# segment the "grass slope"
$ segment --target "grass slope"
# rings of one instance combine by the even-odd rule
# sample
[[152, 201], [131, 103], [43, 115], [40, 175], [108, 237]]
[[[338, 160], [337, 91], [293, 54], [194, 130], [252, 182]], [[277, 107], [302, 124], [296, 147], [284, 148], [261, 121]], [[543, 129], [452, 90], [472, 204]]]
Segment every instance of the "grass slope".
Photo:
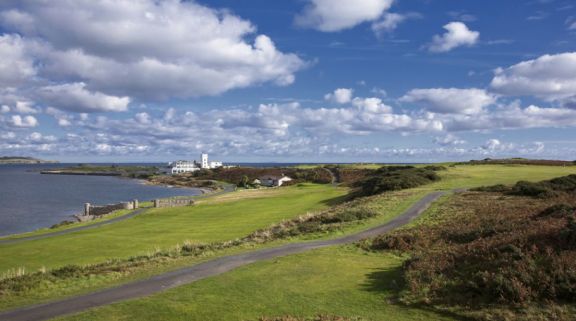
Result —
[[439, 182], [428, 185], [432, 188], [439, 189], [467, 188], [499, 184], [513, 184], [520, 180], [531, 181], [538, 181], [576, 173], [576, 166], [568, 166], [564, 167], [558, 166], [542, 166], [520, 165], [485, 165], [479, 166], [459, 165], [452, 167], [448, 167], [448, 171], [442, 171], [437, 173], [443, 178]]
[[[37, 242], [25, 242], [18, 248], [0, 248], [3, 258], [13, 260], [5, 266], [17, 267], [26, 264], [38, 267], [49, 263], [58, 266], [71, 263], [99, 262], [111, 256], [111, 252], [126, 257], [159, 247], [170, 247], [186, 239], [204, 241], [227, 240], [246, 235], [255, 230], [309, 211], [326, 207], [343, 194], [344, 190], [336, 190], [328, 186], [307, 185], [303, 187], [292, 187], [284, 189], [241, 192], [227, 195], [221, 199], [217, 198], [206, 200], [191, 209], [164, 209], [129, 220], [131, 224], [119, 223], [70, 238], [58, 237]], [[287, 242], [305, 239], [332, 237], [360, 230], [386, 221], [396, 216], [429, 191], [495, 184], [509, 184], [521, 180], [535, 181], [575, 173], [576, 167], [503, 165], [485, 165], [481, 166], [456, 166], [440, 173], [442, 181], [414, 189], [384, 195], [380, 209], [384, 215], [330, 234], [305, 235]], [[95, 284], [87, 279], [85, 286], [79, 286], [76, 290], [66, 291], [68, 295], [128, 281], [124, 276], [115, 280], [105, 281]], [[322, 282], [356, 282], [353, 275], [343, 275], [336, 277], [318, 280], [320, 287], [316, 294], [319, 300], [328, 300], [329, 295], [324, 293]], [[290, 265], [287, 269], [293, 269], [295, 265], [316, 266], [326, 259], [316, 255], [295, 256], [296, 263]], [[351, 268], [363, 265], [363, 254], [350, 257], [345, 263]], [[51, 287], [36, 299], [42, 300], [62, 296]], [[129, 277], [133, 279], [159, 272], [165, 268], [147, 267], [145, 272]], [[333, 312], [352, 309], [345, 300], [346, 295], [342, 294], [341, 309]], [[388, 313], [385, 301], [379, 301], [378, 313]], [[23, 304], [25, 297], [11, 303], [6, 301], [5, 307]], [[402, 316], [397, 308], [396, 320], [412, 320]], [[270, 315], [282, 314], [284, 310], [270, 309]], [[302, 287], [302, 291], [308, 291], [301, 285], [285, 284], [290, 287]], [[187, 263], [183, 262], [170, 264], [174, 267]], [[261, 271], [255, 274], [268, 280], [266, 275], [258, 275]], [[109, 319], [114, 320], [117, 315], [111, 315]], [[323, 311], [311, 311], [312, 315]], [[379, 260], [377, 267], [384, 266]], [[350, 305], [359, 304], [352, 300]], [[342, 314], [349, 317], [355, 314]], [[283, 283], [279, 276], [277, 282]], [[0, 266], [6, 261], [2, 260]]]
[[111, 258], [126, 257], [143, 253], [159, 248], [164, 248], [188, 240], [202, 242], [224, 241], [244, 236], [257, 229], [263, 228], [273, 223], [311, 211], [327, 207], [333, 200], [345, 194], [346, 190], [324, 185], [307, 184], [282, 189], [282, 193], [273, 196], [210, 204], [209, 202], [190, 207], [166, 209], [155, 209], [125, 221], [93, 229], [45, 239], [14, 244], [0, 245], [1, 258], [0, 263], [0, 271], [4, 272], [10, 269], [24, 267], [28, 270], [35, 270], [43, 267], [51, 268], [68, 264], [85, 264], [105, 261]]
[[161, 320], [165, 321], [178, 320], [202, 321], [207, 320], [257, 320], [262, 316], [276, 316], [289, 315], [301, 317], [310, 317], [320, 314], [327, 314], [348, 317], [359, 317], [363, 320], [385, 320], [389, 321], [412, 320], [454, 320], [448, 317], [415, 308], [389, 304], [387, 300], [393, 300], [400, 285], [400, 269], [403, 259], [396, 256], [367, 253], [354, 247], [344, 247], [328, 248], [254, 264], [223, 275], [203, 280], [193, 284], [180, 287], [148, 298], [116, 304], [57, 320]]

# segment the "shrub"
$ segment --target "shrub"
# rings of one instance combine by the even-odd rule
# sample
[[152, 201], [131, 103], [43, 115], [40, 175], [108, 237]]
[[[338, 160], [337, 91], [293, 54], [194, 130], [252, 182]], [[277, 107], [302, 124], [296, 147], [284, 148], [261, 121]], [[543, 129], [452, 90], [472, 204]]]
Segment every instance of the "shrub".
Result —
[[502, 184], [496, 184], [498, 185], [488, 186], [484, 186], [471, 189], [472, 191], [489, 192], [506, 192], [510, 191], [510, 187], [508, 187]]
[[567, 218], [572, 215], [576, 214], [576, 207], [563, 203], [561, 204], [556, 204], [547, 208], [536, 215], [536, 217], [540, 218], [544, 217], [565, 218]]
[[387, 166], [379, 169], [367, 178], [356, 183], [356, 187], [360, 188], [357, 195], [364, 196], [379, 194], [388, 191], [399, 190], [417, 187], [440, 180], [440, 176], [432, 168], [416, 168], [413, 166]]
[[555, 196], [559, 193], [574, 192], [576, 191], [576, 174], [560, 177], [549, 180], [538, 182], [519, 181], [511, 187], [507, 187], [503, 185], [486, 186], [473, 189], [474, 191], [495, 192], [506, 192], [511, 195], [522, 196], [527, 196], [539, 198], [551, 198]]

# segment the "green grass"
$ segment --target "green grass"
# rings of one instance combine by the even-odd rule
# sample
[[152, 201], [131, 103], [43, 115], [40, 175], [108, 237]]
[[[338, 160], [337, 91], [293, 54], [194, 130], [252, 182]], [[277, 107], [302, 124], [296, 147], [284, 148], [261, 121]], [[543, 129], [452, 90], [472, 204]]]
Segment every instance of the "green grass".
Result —
[[307, 212], [327, 207], [330, 200], [336, 199], [346, 193], [345, 189], [322, 185], [307, 184], [282, 189], [280, 194], [272, 196], [211, 204], [207, 202], [190, 207], [163, 209], [154, 209], [133, 218], [113, 224], [60, 236], [14, 244], [0, 245], [1, 258], [0, 263], [0, 273], [11, 269], [23, 267], [30, 272], [44, 267], [52, 268], [69, 264], [85, 264], [101, 262], [111, 258], [127, 257], [152, 251], [156, 248], [164, 248], [173, 246], [186, 240], [201, 242], [212, 242], [228, 240], [244, 236], [255, 230]]
[[576, 166], [569, 166], [565, 167], [559, 166], [542, 166], [520, 165], [460, 165], [453, 167], [448, 167], [448, 170], [439, 172], [442, 180], [436, 183], [427, 186], [434, 189], [443, 189], [466, 188], [476, 187], [485, 185], [506, 184], [513, 184], [520, 180], [533, 181], [538, 181], [576, 173]]
[[256, 320], [261, 316], [278, 316], [287, 315], [312, 317], [318, 314], [326, 314], [350, 317], [360, 317], [364, 320], [385, 320], [389, 321], [418, 320], [455, 320], [449, 317], [412, 307], [390, 304], [401, 285], [401, 273], [400, 269], [403, 259], [397, 256], [368, 253], [351, 246], [328, 248], [257, 263], [243, 267], [231, 272], [170, 290], [150, 297], [99, 308], [78, 315], [62, 318], [57, 320], [161, 320], [165, 321], [176, 320], [217, 320], [221, 321]]
[[[274, 191], [269, 190], [251, 191], [249, 193], [263, 193], [250, 196], [239, 192], [203, 201], [191, 208], [153, 210], [136, 218], [88, 231], [7, 246], [0, 246], [0, 252], [3, 258], [0, 262], [0, 271], [25, 266], [29, 272], [44, 266], [48, 268], [71, 264], [83, 264], [100, 262], [113, 257], [127, 257], [151, 251], [157, 248], [170, 248], [185, 240], [207, 242], [228, 240], [247, 235], [255, 230], [304, 213], [324, 208], [344, 194], [345, 189], [335, 189], [328, 185], [309, 185], [284, 188]], [[512, 184], [519, 180], [535, 181], [575, 173], [576, 167], [507, 165], [451, 166], [448, 171], [441, 172], [442, 181], [415, 189], [389, 194], [377, 202], [378, 209], [384, 214], [334, 233], [308, 235], [263, 245], [267, 247], [283, 243], [300, 241], [304, 239], [330, 238], [350, 233], [383, 223], [395, 217], [431, 190], [437, 190], [498, 184]], [[64, 294], [57, 291], [57, 287], [41, 288], [35, 297], [9, 298], [1, 306], [6, 308], [84, 292], [141, 278], [197, 262], [197, 259], [183, 259], [157, 266], [148, 266], [132, 275], [120, 275], [105, 279], [83, 280], [81, 284], [61, 283]], [[316, 264], [308, 255], [295, 256], [301, 265]], [[352, 255], [348, 265], [362, 265], [361, 257]], [[225, 254], [219, 252], [209, 254], [213, 257]], [[234, 249], [231, 251], [243, 251], [248, 249]], [[388, 304], [381, 302], [385, 309]], [[321, 297], [325, 294], [316, 292]], [[340, 304], [347, 305], [343, 300]]]

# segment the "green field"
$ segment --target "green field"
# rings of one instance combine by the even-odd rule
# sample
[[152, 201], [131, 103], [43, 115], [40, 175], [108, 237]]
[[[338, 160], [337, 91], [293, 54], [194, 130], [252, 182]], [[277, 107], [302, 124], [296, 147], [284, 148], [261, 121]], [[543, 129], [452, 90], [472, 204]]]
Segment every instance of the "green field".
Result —
[[538, 181], [576, 173], [576, 166], [544, 166], [522, 165], [460, 165], [453, 167], [448, 167], [447, 171], [438, 173], [442, 176], [442, 180], [429, 186], [436, 189], [443, 189], [466, 188], [499, 184], [513, 184], [520, 180], [533, 181]]
[[346, 193], [346, 189], [322, 185], [304, 184], [306, 185], [284, 188], [278, 195], [221, 202], [206, 202], [190, 207], [166, 209], [153, 209], [136, 217], [121, 222], [92, 229], [44, 239], [13, 244], [0, 245], [1, 260], [0, 261], [0, 272], [22, 267], [29, 271], [33, 271], [43, 267], [52, 268], [69, 264], [85, 264], [101, 262], [113, 258], [120, 258], [147, 253], [158, 248], [167, 248], [187, 240], [195, 242], [212, 242], [229, 240], [245, 236], [253, 231], [283, 220], [311, 211], [327, 207], [330, 202]]
[[[90, 230], [34, 241], [11, 245], [0, 245], [0, 272], [24, 266], [28, 272], [43, 267], [49, 268], [72, 264], [98, 263], [114, 257], [122, 258], [173, 247], [187, 240], [199, 242], [220, 242], [246, 236], [255, 230], [311, 211], [326, 208], [340, 200], [347, 189], [323, 185], [306, 184], [278, 189], [241, 191], [204, 200], [193, 207], [170, 209], [156, 209], [129, 220]], [[386, 304], [387, 294], [372, 293], [361, 287], [349, 288], [369, 276], [368, 270], [401, 265], [401, 258], [340, 249], [328, 249], [281, 259], [252, 265], [231, 273], [170, 291], [171, 299], [176, 302], [172, 311], [163, 294], [150, 298], [100, 309], [113, 312], [109, 320], [123, 319], [124, 313], [136, 313], [140, 304], [166, 309], [167, 320], [176, 319], [177, 313], [188, 313], [206, 317], [218, 309], [219, 297], [227, 297], [228, 293], [239, 295], [244, 291], [249, 292], [245, 301], [238, 298], [219, 312], [223, 320], [240, 320], [231, 316], [245, 310], [247, 319], [265, 314], [274, 316], [289, 313], [308, 315], [325, 312], [347, 316], [360, 316], [377, 320], [374, 316], [389, 315], [385, 320], [426, 320], [427, 312]], [[383, 214], [334, 233], [308, 235], [264, 245], [269, 246], [306, 239], [326, 238], [358, 231], [390, 220], [431, 190], [444, 190], [498, 184], [512, 184], [519, 180], [536, 181], [576, 173], [576, 167], [509, 165], [450, 166], [447, 171], [439, 172], [443, 179], [439, 182], [410, 190], [385, 194], [376, 205]], [[184, 259], [158, 266], [148, 266], [133, 275], [121, 275], [108, 279], [104, 276], [79, 281], [71, 287], [73, 280], [51, 285], [27, 297], [1, 298], [0, 306], [4, 308], [39, 302], [65, 295], [71, 295], [148, 276], [188, 264], [194, 264], [199, 259]], [[221, 288], [210, 283], [238, 275], [248, 276], [253, 279], [241, 281], [229, 289]], [[275, 300], [282, 303], [276, 311], [269, 304], [273, 298], [263, 299], [267, 292], [279, 293], [283, 287], [290, 290]], [[190, 289], [194, 289], [214, 302], [199, 303], [190, 299]], [[273, 266], [285, 272], [272, 278], [264, 266]], [[344, 287], [334, 293], [330, 284], [335, 279]], [[291, 270], [301, 278], [294, 281], [287, 276]], [[212, 253], [208, 257], [223, 255], [225, 251]], [[308, 292], [314, 293], [315, 301], [306, 296]], [[288, 310], [293, 306], [302, 306], [302, 310]], [[333, 263], [333, 271], [322, 270]], [[189, 305], [185, 308], [177, 305], [183, 302]], [[307, 266], [311, 269], [304, 271], [299, 269]], [[246, 307], [252, 301], [253, 308]], [[231, 250], [244, 251], [250, 248]], [[352, 291], [349, 298], [345, 293]], [[306, 305], [301, 300], [311, 303]]]
[[323, 249], [254, 264], [223, 275], [207, 279], [143, 299], [111, 305], [57, 320], [161, 320], [165, 321], [178, 320], [217, 320], [221, 321], [256, 320], [262, 316], [278, 316], [289, 315], [301, 317], [312, 317], [319, 314], [325, 314], [349, 317], [360, 317], [364, 320], [401, 321], [406, 320], [456, 320], [449, 317], [413, 307], [390, 303], [401, 286], [400, 269], [403, 259], [393, 255], [384, 255], [365, 252], [352, 246]]

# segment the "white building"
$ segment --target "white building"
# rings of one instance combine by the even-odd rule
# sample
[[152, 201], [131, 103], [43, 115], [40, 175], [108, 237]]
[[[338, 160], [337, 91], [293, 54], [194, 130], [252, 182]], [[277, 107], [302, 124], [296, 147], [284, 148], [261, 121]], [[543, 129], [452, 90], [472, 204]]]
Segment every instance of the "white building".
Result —
[[266, 176], [262, 176], [252, 182], [255, 184], [259, 184], [263, 186], [272, 187], [277, 187], [282, 186], [283, 183], [293, 180], [289, 177], [287, 176], [277, 177], [279, 176], [267, 175]]
[[163, 171], [164, 173], [169, 174], [178, 174], [185, 173], [194, 172], [198, 171], [202, 169], [213, 169], [218, 168], [223, 166], [222, 162], [218, 161], [208, 161], [208, 154], [203, 153], [201, 156], [201, 162], [191, 161], [182, 160], [169, 163], [167, 167]]
[[168, 174], [178, 174], [198, 171], [199, 170], [201, 169], [199, 165], [195, 161], [191, 161], [179, 160], [181, 161], [170, 162], [164, 172]]

